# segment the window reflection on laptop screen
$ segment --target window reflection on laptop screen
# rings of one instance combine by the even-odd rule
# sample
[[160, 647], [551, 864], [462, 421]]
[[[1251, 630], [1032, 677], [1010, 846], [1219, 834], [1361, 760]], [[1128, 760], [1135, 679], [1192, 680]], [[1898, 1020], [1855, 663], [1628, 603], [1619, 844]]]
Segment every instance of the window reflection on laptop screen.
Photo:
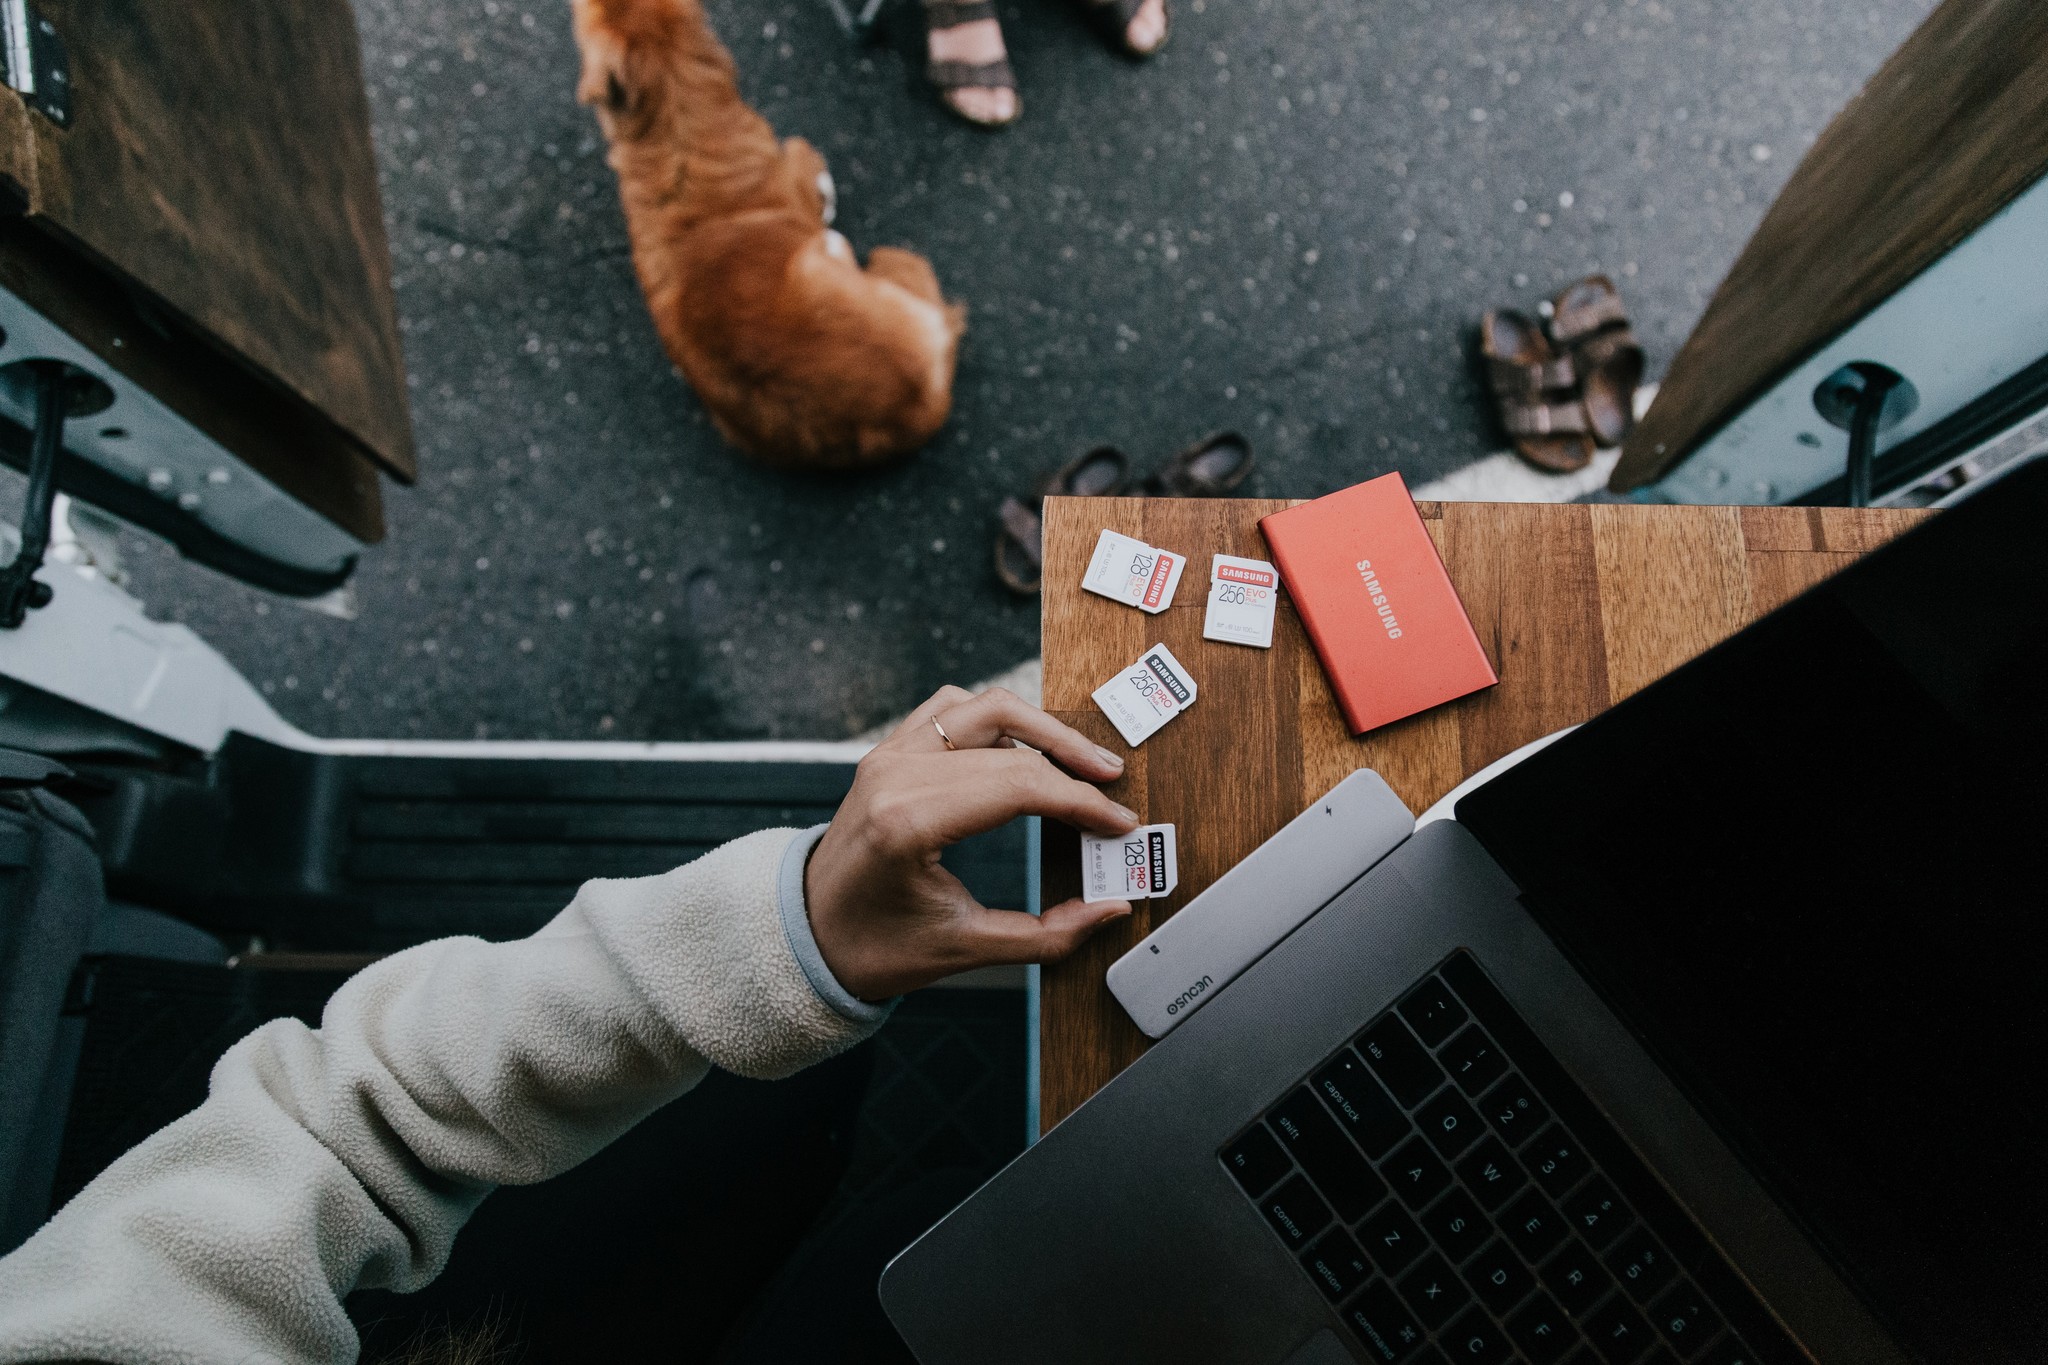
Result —
[[2048, 834], [2048, 462], [2018, 473], [1850, 569], [1465, 799], [1457, 813], [1525, 890], [1532, 911], [1755, 1170], [1914, 1350], [1943, 1360], [2037, 1359], [2048, 1330], [2048, 935], [2042, 853]]

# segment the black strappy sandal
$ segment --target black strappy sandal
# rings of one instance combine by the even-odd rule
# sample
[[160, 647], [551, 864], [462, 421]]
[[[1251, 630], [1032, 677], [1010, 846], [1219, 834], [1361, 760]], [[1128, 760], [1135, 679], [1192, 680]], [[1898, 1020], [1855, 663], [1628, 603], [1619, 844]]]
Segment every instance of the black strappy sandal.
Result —
[[1043, 555], [1043, 526], [1039, 508], [1044, 495], [1092, 496], [1116, 496], [1125, 492], [1129, 484], [1129, 459], [1122, 451], [1110, 445], [1093, 448], [1060, 468], [1041, 485], [1040, 496], [1030, 505], [1015, 497], [1005, 498], [998, 512], [999, 531], [995, 544], [995, 565], [999, 578], [1011, 591], [1026, 597], [1041, 591]]
[[1210, 435], [1174, 456], [1157, 472], [1146, 479], [1144, 489], [1147, 495], [1178, 498], [1226, 496], [1241, 484], [1254, 466], [1255, 460], [1250, 443], [1236, 431], [1224, 431]]
[[922, 7], [927, 36], [926, 79], [941, 93], [941, 100], [951, 112], [974, 126], [989, 129], [1006, 127], [1021, 115], [1021, 98], [1013, 99], [1013, 111], [1007, 119], [983, 119], [972, 116], [944, 96], [949, 92], [968, 89], [1018, 89], [1014, 73], [1006, 57], [985, 63], [934, 60], [929, 55], [929, 35], [983, 20], [997, 20], [995, 0], [923, 0]]
[[1138, 49], [1130, 43], [1128, 35], [1130, 24], [1144, 4], [1144, 0], [1083, 0], [1084, 10], [1090, 22], [1112, 47], [1130, 57], [1141, 59], [1152, 56], [1164, 47], [1171, 35], [1172, 28], [1170, 11], [1165, 8], [1162, 0], [1162, 16], [1165, 26], [1157, 43], [1149, 49]]

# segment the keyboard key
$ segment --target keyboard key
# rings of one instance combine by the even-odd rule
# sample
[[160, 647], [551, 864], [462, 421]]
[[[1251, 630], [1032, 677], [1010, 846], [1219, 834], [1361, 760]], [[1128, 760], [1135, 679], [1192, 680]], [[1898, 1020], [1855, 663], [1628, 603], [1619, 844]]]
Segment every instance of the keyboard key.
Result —
[[1548, 1110], [1533, 1088], [1518, 1075], [1512, 1074], [1489, 1091], [1481, 1104], [1482, 1110], [1510, 1147], [1515, 1147], [1542, 1128], [1549, 1118]]
[[1471, 1107], [1455, 1088], [1445, 1088], [1423, 1105], [1414, 1115], [1415, 1122], [1432, 1145], [1446, 1158], [1453, 1158], [1468, 1148], [1482, 1133], [1483, 1125]]
[[1632, 1212], [1604, 1176], [1597, 1176], [1583, 1187], [1563, 1200], [1562, 1206], [1574, 1229], [1596, 1249], [1603, 1249], [1624, 1231], [1633, 1220]]
[[1404, 1307], [1390, 1285], [1385, 1280], [1375, 1280], [1342, 1309], [1341, 1317], [1374, 1360], [1384, 1362], [1402, 1361], [1424, 1343], [1424, 1332]]
[[1576, 1140], [1559, 1125], [1553, 1124], [1519, 1153], [1524, 1166], [1552, 1199], [1558, 1199], [1579, 1182], [1590, 1169], [1589, 1160]]
[[1632, 1365], [1656, 1343], [1650, 1328], [1622, 1295], [1611, 1295], [1586, 1321], [1584, 1330], [1588, 1339], [1600, 1357], [1610, 1365]]
[[[1357, 1359], [1419, 1365], [1757, 1365], [1725, 1321], [1647, 1228], [1478, 1019], [1509, 1007], [1462, 954], [1405, 995], [1218, 1155], [1355, 1337]], [[1525, 1040], [1532, 1067], [1541, 1048]]]
[[1368, 1071], [1357, 1054], [1348, 1047], [1313, 1077], [1313, 1087], [1370, 1158], [1377, 1160], [1412, 1131], [1405, 1115]]
[[1223, 1152], [1223, 1161], [1248, 1196], [1255, 1199], [1272, 1187], [1291, 1167], [1278, 1143], [1261, 1124], [1249, 1130]]
[[1554, 1365], [1581, 1342], [1580, 1335], [1550, 1296], [1539, 1293], [1532, 1300], [1509, 1316], [1505, 1324], [1511, 1338], [1533, 1365]]
[[1341, 1229], [1333, 1229], [1319, 1240], [1302, 1258], [1302, 1264], [1310, 1277], [1332, 1302], [1341, 1301], [1370, 1278], [1372, 1267], [1355, 1241]]
[[1468, 1017], [1466, 1009], [1438, 978], [1431, 976], [1412, 991], [1398, 1006], [1398, 1011], [1426, 1046], [1435, 1048], [1445, 1041]]
[[1461, 1262], [1485, 1243], [1491, 1233], [1491, 1224], [1468, 1193], [1461, 1188], [1455, 1187], [1420, 1217], [1422, 1227], [1432, 1241], [1454, 1262]]
[[1438, 1337], [1443, 1349], [1455, 1365], [1498, 1365], [1511, 1357], [1513, 1349], [1505, 1333], [1475, 1307], [1458, 1319]]
[[1261, 1211], [1290, 1249], [1300, 1251], [1333, 1220], [1330, 1210], [1315, 1193], [1304, 1176], [1296, 1173], [1261, 1201]]
[[1381, 1172], [1408, 1206], [1415, 1209], [1422, 1208], [1450, 1185], [1451, 1174], [1431, 1151], [1422, 1138], [1412, 1138], [1388, 1158], [1381, 1166]]
[[1456, 1164], [1459, 1179], [1489, 1211], [1498, 1209], [1527, 1182], [1527, 1176], [1497, 1139], [1490, 1137]]
[[1730, 1336], [1715, 1344], [1696, 1365], [1760, 1365], [1758, 1357], [1736, 1338]]
[[1464, 1268], [1463, 1277], [1489, 1311], [1500, 1314], [1513, 1307], [1534, 1285], [1533, 1277], [1508, 1245], [1496, 1239]]
[[1720, 1315], [1692, 1283], [1682, 1279], [1661, 1294], [1653, 1303], [1649, 1311], [1650, 1320], [1670, 1345], [1683, 1356], [1694, 1352], [1717, 1332], [1722, 1324]]
[[1355, 1235], [1377, 1268], [1390, 1277], [1398, 1277], [1429, 1249], [1427, 1240], [1405, 1210], [1390, 1200], [1358, 1226]]
[[1471, 1294], [1441, 1255], [1431, 1252], [1400, 1280], [1399, 1288], [1403, 1297], [1419, 1319], [1431, 1330], [1437, 1329], [1471, 1302]]
[[1637, 1303], [1646, 1303], [1674, 1278], [1678, 1270], [1669, 1255], [1648, 1231], [1639, 1225], [1618, 1241], [1605, 1257], [1606, 1266]]
[[1507, 1062], [1492, 1040], [1474, 1023], [1463, 1029], [1438, 1053], [1438, 1059], [1464, 1093], [1470, 1096], [1477, 1096], [1502, 1075], [1507, 1067]]
[[1348, 1223], [1358, 1220], [1387, 1194], [1387, 1187], [1308, 1088], [1300, 1087], [1268, 1115], [1267, 1122], [1334, 1209], [1340, 1221]]
[[1612, 1284], [1612, 1279], [1593, 1254], [1582, 1242], [1571, 1240], [1541, 1267], [1540, 1274], [1544, 1284], [1573, 1317], [1583, 1317], [1605, 1295]]
[[1561, 1243], [1569, 1233], [1562, 1216], [1533, 1188], [1526, 1191], [1507, 1206], [1499, 1215], [1499, 1225], [1504, 1234], [1527, 1261], [1538, 1263]]
[[1389, 1014], [1366, 1031], [1357, 1042], [1357, 1047], [1373, 1071], [1403, 1107], [1411, 1109], [1435, 1091], [1443, 1083], [1443, 1072], [1436, 1062], [1420, 1045], [1397, 1016]]

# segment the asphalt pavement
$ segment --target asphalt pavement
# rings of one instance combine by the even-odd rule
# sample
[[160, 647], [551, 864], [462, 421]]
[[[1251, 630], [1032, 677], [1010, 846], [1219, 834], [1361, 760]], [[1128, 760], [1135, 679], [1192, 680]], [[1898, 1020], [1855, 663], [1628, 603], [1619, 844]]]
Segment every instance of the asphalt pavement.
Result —
[[723, 446], [661, 352], [633, 280], [614, 186], [592, 118], [572, 101], [577, 65], [566, 4], [496, 0], [358, 0], [423, 476], [388, 493], [389, 538], [361, 566], [356, 621], [317, 617], [137, 545], [134, 590], [211, 639], [299, 725], [329, 735], [558, 738], [846, 737], [908, 707], [941, 683], [993, 675], [1037, 652], [1037, 608], [1004, 594], [989, 566], [994, 507], [1085, 446], [1112, 441], [1147, 466], [1214, 428], [1242, 429], [1260, 455], [1248, 494], [1310, 497], [1396, 468], [1419, 484], [1498, 449], [1472, 373], [1473, 324], [1486, 306], [1524, 306], [1590, 269], [1616, 276], [1658, 374], [1812, 137], [1933, 5], [1930, 0], [1366, 0], [1176, 0], [1168, 50], [1143, 66], [1112, 56], [1062, 0], [1000, 4], [1023, 95], [1023, 121], [993, 136], [953, 122], [924, 87], [915, 0], [890, 0], [872, 42], [851, 41], [824, 0], [714, 0], [712, 18], [737, 58], [745, 93], [782, 133], [808, 136], [832, 163], [843, 230], [860, 251], [889, 242], [921, 249], [971, 312], [950, 424], [923, 454], [886, 472], [828, 477], [762, 471]]

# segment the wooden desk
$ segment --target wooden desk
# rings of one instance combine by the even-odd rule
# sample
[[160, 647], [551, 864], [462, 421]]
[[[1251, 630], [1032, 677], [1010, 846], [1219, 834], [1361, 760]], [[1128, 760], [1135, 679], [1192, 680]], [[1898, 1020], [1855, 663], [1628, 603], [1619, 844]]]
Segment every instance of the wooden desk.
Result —
[[[1180, 884], [1172, 897], [1140, 904], [1129, 921], [1104, 931], [1067, 963], [1044, 970], [1041, 1003], [1041, 1124], [1048, 1129], [1138, 1056], [1148, 1043], [1104, 987], [1105, 967], [1354, 768], [1372, 766], [1418, 814], [1469, 774], [1530, 740], [1590, 718], [1931, 513], [1893, 510], [1444, 503], [1418, 506], [1501, 682], [1498, 686], [1355, 739], [1346, 732], [1300, 622], [1284, 599], [1270, 651], [1205, 641], [1201, 634], [1211, 553], [1268, 557], [1256, 521], [1287, 501], [1047, 499], [1043, 633], [1045, 709], [1130, 759], [1126, 775], [1108, 791], [1147, 820], [1178, 824]], [[1201, 688], [1196, 705], [1134, 751], [1128, 751], [1089, 694], [1158, 641], [1175, 651]], [[1190, 562], [1173, 607], [1155, 617], [1079, 590], [1086, 558], [1104, 527], [1186, 554]], [[1043, 838], [1042, 896], [1049, 905], [1079, 893], [1078, 836], [1049, 821]]]

